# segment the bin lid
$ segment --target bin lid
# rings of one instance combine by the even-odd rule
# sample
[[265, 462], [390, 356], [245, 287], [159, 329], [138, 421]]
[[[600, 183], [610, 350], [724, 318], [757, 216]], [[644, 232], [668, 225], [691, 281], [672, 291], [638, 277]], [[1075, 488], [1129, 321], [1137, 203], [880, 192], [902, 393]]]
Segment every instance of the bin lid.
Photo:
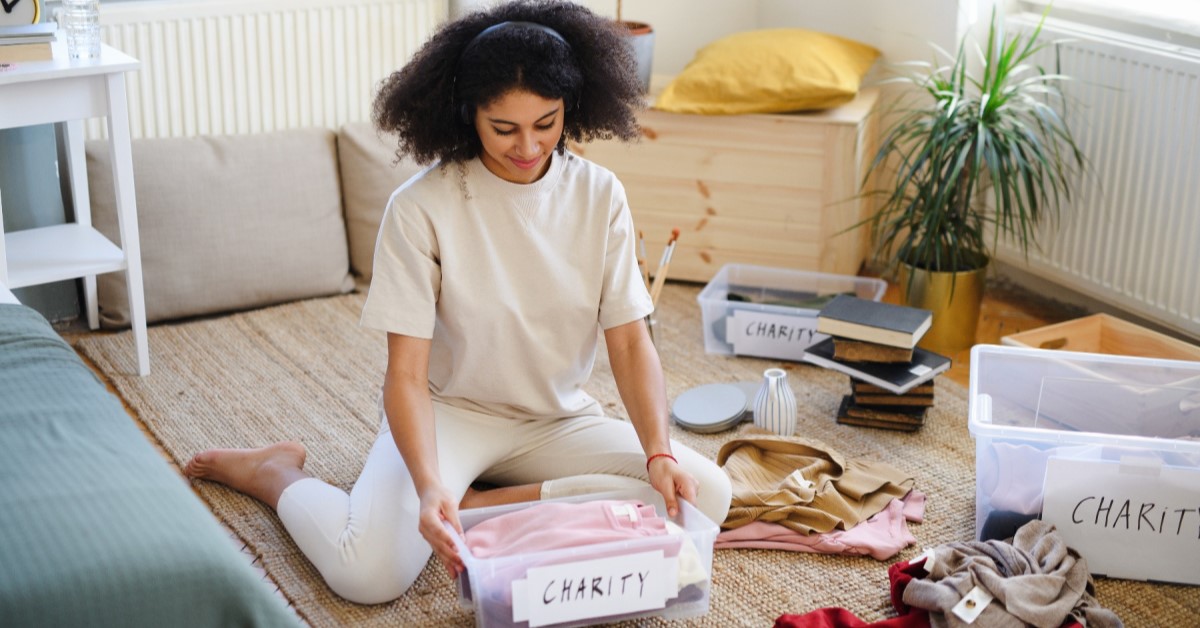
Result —
[[[671, 408], [671, 417], [681, 428], [700, 433], [711, 433], [730, 429], [742, 421], [753, 397], [746, 394], [743, 384], [716, 383], [698, 386], [681, 393], [675, 400]], [[756, 383], [748, 383], [756, 387]]]

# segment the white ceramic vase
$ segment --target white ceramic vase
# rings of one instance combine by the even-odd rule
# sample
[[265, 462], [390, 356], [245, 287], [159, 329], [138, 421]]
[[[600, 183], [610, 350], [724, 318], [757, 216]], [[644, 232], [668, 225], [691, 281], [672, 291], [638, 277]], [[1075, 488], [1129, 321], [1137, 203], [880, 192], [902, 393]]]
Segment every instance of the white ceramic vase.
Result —
[[753, 422], [756, 427], [781, 435], [788, 436], [793, 435], [796, 427], [797, 415], [796, 399], [787, 379], [787, 373], [781, 368], [772, 368], [764, 371], [763, 381], [755, 397], [753, 409]]

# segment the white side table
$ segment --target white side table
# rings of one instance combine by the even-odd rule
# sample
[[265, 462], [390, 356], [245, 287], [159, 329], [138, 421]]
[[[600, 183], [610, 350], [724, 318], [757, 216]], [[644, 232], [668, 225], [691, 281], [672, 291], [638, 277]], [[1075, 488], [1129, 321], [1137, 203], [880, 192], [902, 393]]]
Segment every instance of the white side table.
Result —
[[19, 302], [13, 294], [4, 285], [0, 284], [0, 304], [19, 304]]
[[[0, 239], [0, 284], [11, 289], [69, 279], [84, 278], [88, 326], [94, 330], [99, 326], [95, 275], [119, 271], [126, 272], [131, 319], [137, 355], [138, 374], [149, 374], [149, 358], [125, 82], [125, 72], [138, 70], [141, 62], [105, 44], [98, 60], [69, 60], [61, 37], [55, 44], [55, 58], [49, 61], [25, 62], [0, 73], [0, 129], [65, 121], [69, 182], [74, 202], [75, 223], [12, 232]], [[92, 227], [84, 147], [83, 119], [99, 116], [106, 117], [121, 242], [116, 245]], [[3, 224], [3, 208], [0, 204], [0, 228]]]

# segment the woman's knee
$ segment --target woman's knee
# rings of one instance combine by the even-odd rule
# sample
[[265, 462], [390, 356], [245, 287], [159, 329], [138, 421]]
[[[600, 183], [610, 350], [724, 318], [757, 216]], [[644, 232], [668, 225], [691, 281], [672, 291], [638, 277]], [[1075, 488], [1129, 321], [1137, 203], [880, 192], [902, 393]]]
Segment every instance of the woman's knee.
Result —
[[424, 558], [413, 556], [407, 560], [378, 554], [373, 554], [339, 562], [336, 566], [328, 567], [322, 571], [322, 577], [333, 592], [346, 600], [360, 604], [379, 604], [397, 599], [411, 587], [428, 563], [431, 552], [423, 554]]

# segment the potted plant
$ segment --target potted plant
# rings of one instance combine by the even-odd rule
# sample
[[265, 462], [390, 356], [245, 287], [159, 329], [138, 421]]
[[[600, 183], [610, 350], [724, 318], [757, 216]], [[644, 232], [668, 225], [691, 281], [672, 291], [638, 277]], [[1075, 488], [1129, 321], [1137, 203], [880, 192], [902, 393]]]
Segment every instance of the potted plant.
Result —
[[616, 21], [627, 29], [629, 42], [636, 60], [638, 75], [643, 87], [644, 92], [649, 92], [653, 57], [654, 39], [654, 31], [648, 23], [637, 21], [628, 21], [623, 19], [623, 0], [617, 0], [616, 11]]
[[1085, 160], [1064, 117], [1065, 100], [1059, 87], [1067, 78], [1035, 65], [1033, 55], [1046, 46], [1036, 42], [1046, 15], [1031, 34], [1006, 34], [993, 9], [985, 48], [977, 47], [979, 69], [970, 68], [966, 36], [953, 56], [939, 49], [949, 64], [909, 63], [895, 80], [914, 89], [892, 115], [864, 180], [864, 193], [883, 198], [878, 209], [868, 221], [875, 237], [877, 259], [886, 259], [896, 271], [903, 303], [934, 311], [933, 326], [920, 343], [925, 348], [952, 354], [973, 344], [988, 263], [1000, 238], [1015, 243], [1024, 254], [1035, 243], [1039, 225], [1044, 219], [1057, 220], [1060, 203], [1068, 200]]

